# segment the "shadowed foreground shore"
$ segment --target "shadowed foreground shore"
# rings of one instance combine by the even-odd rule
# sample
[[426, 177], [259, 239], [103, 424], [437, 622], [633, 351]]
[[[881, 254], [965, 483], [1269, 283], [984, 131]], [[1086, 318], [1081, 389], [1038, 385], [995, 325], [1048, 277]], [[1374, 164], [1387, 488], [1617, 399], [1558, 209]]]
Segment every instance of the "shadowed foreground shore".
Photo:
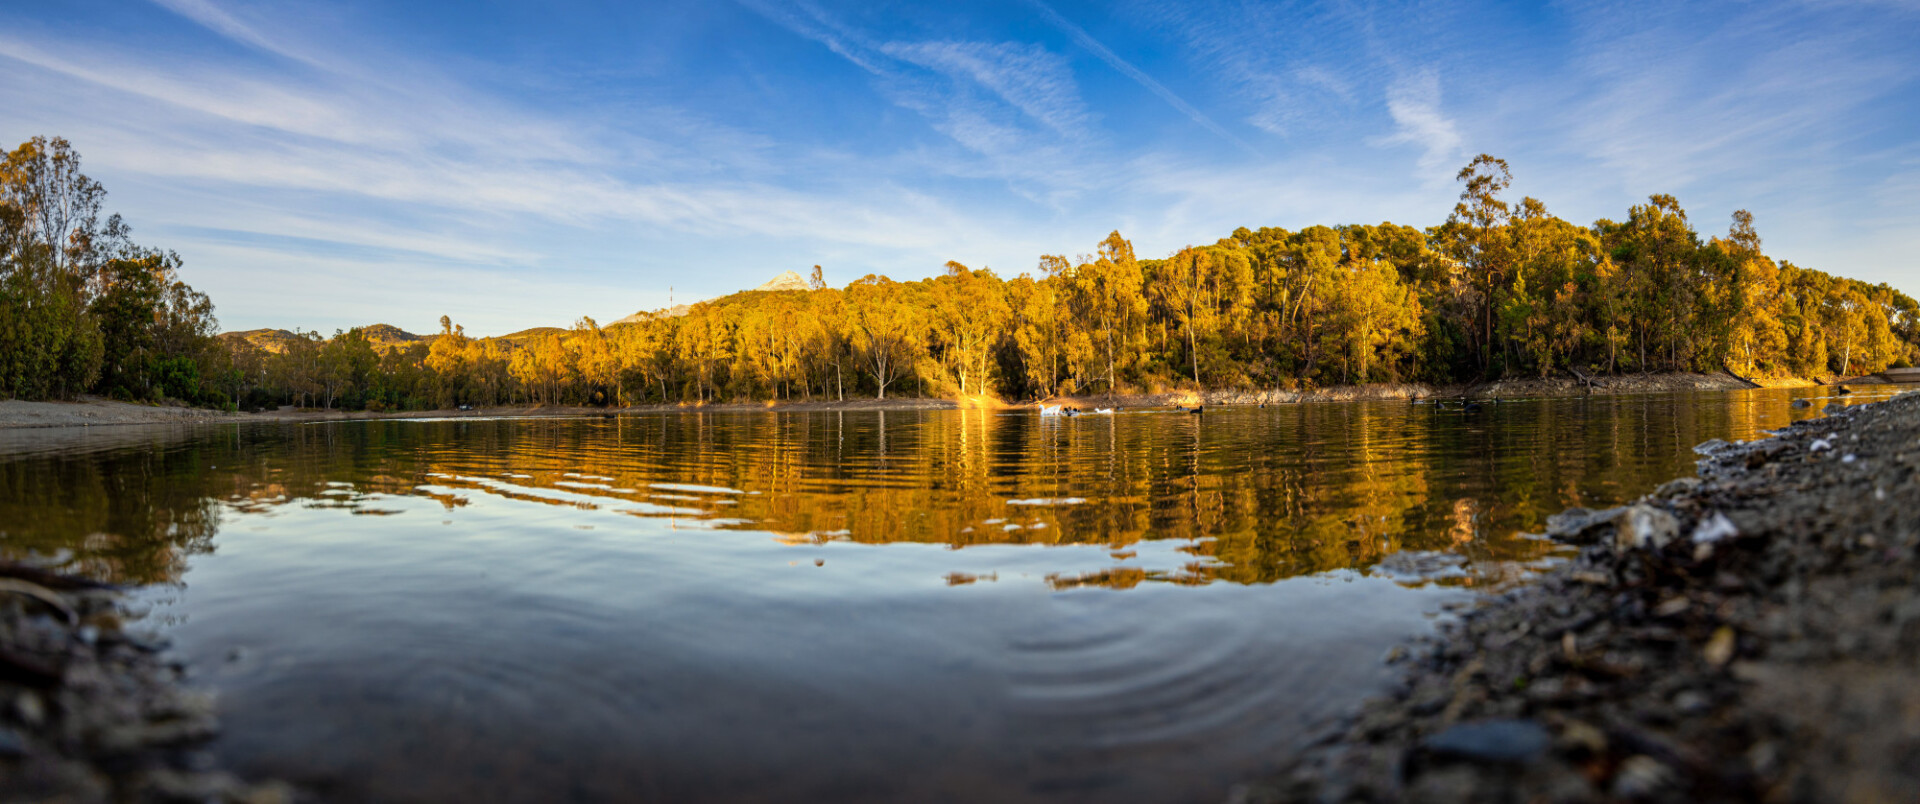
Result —
[[122, 597], [116, 588], [18, 565], [0, 564], [0, 802], [225, 802], [233, 804], [267, 804], [292, 800], [289, 789], [276, 784], [250, 785], [212, 768], [212, 758], [199, 749], [218, 732], [211, 698], [179, 686], [179, 669], [161, 657], [162, 642], [123, 627]]
[[1914, 801], [1920, 794], [1920, 597], [1913, 585], [1920, 544], [1920, 394], [1908, 394], [1879, 404], [1829, 409], [1828, 417], [1798, 422], [1773, 438], [1745, 444], [1703, 443], [1697, 477], [1672, 481], [1635, 504], [1603, 512], [1571, 511], [1548, 520], [1552, 537], [1586, 545], [1577, 559], [1470, 612], [1424, 645], [1392, 657], [1407, 664], [1406, 682], [1395, 696], [1366, 706], [1274, 777], [1233, 790], [1235, 801]]

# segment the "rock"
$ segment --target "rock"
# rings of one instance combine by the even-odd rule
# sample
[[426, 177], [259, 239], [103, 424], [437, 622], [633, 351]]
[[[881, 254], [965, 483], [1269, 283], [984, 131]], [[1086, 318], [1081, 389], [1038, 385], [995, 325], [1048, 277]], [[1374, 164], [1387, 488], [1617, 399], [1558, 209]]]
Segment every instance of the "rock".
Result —
[[1676, 777], [1672, 770], [1657, 760], [1645, 755], [1636, 755], [1624, 761], [1614, 778], [1611, 792], [1616, 797], [1624, 799], [1646, 799], [1667, 791], [1675, 785]]
[[1693, 449], [1694, 453], [1704, 456], [1711, 456], [1718, 452], [1733, 446], [1728, 442], [1721, 439], [1715, 438], [1697, 445]]
[[1552, 744], [1552, 737], [1544, 726], [1532, 720], [1505, 719], [1480, 721], [1458, 724], [1426, 738], [1422, 746], [1434, 756], [1486, 763], [1527, 764], [1542, 758]]
[[45, 722], [46, 714], [45, 705], [39, 695], [29, 690], [22, 690], [14, 702], [14, 713], [20, 722], [30, 727], [39, 727]]
[[1730, 519], [1722, 512], [1716, 512], [1711, 515], [1702, 519], [1691, 535], [1691, 540], [1696, 544], [1711, 544], [1739, 535], [1738, 529]]
[[1558, 744], [1562, 750], [1570, 752], [1582, 752], [1593, 755], [1599, 755], [1607, 750], [1608, 742], [1604, 732], [1592, 725], [1580, 720], [1569, 720], [1562, 725]]
[[1661, 549], [1678, 535], [1679, 521], [1670, 513], [1662, 509], [1647, 505], [1633, 505], [1624, 510], [1616, 519], [1615, 547], [1620, 550]]
[[1689, 493], [1695, 490], [1702, 484], [1698, 478], [1684, 477], [1673, 480], [1661, 485], [1654, 493], [1655, 497], [1666, 498], [1674, 497]]
[[28, 752], [25, 740], [18, 732], [8, 728], [0, 727], [0, 757], [16, 757], [25, 756]]
[[1792, 400], [1790, 407], [1797, 409], [1805, 409], [1811, 407], [1811, 402], [1803, 398]]
[[1547, 535], [1557, 540], [1578, 544], [1585, 544], [1598, 541], [1599, 537], [1597, 530], [1600, 526], [1613, 522], [1623, 509], [1617, 508], [1597, 512], [1575, 507], [1547, 518]]
[[1730, 626], [1722, 626], [1717, 629], [1703, 649], [1703, 657], [1708, 663], [1717, 668], [1726, 665], [1734, 655], [1736, 644], [1736, 634]]

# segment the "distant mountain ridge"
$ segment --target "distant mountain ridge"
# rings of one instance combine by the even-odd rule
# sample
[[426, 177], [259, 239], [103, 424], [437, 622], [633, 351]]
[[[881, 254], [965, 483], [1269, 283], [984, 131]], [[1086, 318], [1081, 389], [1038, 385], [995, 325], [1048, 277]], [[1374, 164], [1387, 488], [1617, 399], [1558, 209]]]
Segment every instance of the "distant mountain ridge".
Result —
[[[282, 329], [265, 328], [221, 333], [218, 338], [243, 341], [270, 353], [278, 354], [286, 351], [288, 343], [300, 337], [294, 332]], [[380, 323], [359, 328], [372, 344], [381, 351], [404, 346], [411, 343], [432, 340], [433, 336], [416, 335], [389, 324]], [[753, 289], [739, 292], [786, 292], [811, 290], [810, 282], [797, 271], [787, 270]], [[639, 323], [660, 318], [676, 318], [689, 314], [692, 305], [681, 303], [662, 310], [640, 311], [613, 322], [607, 326]], [[564, 333], [567, 329], [558, 327], [534, 327], [522, 331], [493, 337], [516, 344], [540, 336]], [[489, 336], [469, 336], [483, 339]]]
[[[291, 342], [301, 337], [297, 333], [282, 329], [265, 328], [252, 330], [220, 333], [219, 338], [242, 341], [273, 354], [284, 353]], [[358, 328], [376, 349], [383, 351], [428, 339], [388, 324], [381, 323]]]

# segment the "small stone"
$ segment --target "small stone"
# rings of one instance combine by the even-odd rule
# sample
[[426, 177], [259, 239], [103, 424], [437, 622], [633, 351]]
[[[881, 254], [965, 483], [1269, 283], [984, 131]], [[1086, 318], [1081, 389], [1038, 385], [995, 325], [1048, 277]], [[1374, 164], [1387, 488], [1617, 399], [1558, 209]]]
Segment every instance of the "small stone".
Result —
[[1601, 754], [1607, 749], [1608, 741], [1603, 731], [1596, 727], [1583, 721], [1575, 720], [1568, 720], [1561, 727], [1558, 745], [1564, 750], [1571, 752], [1583, 752], [1595, 755]]
[[1434, 755], [1484, 763], [1525, 764], [1541, 759], [1551, 745], [1552, 738], [1545, 727], [1535, 721], [1511, 719], [1481, 721], [1458, 724], [1426, 738], [1423, 746]]
[[1697, 490], [1702, 483], [1698, 478], [1690, 477], [1683, 477], [1667, 482], [1656, 489], [1654, 496], [1664, 498], [1676, 497]]
[[46, 716], [45, 705], [40, 696], [32, 691], [22, 691], [14, 701], [14, 711], [17, 718], [24, 724], [31, 727], [38, 727], [44, 723]]
[[1702, 545], [1712, 544], [1738, 535], [1738, 528], [1724, 513], [1716, 512], [1701, 521], [1692, 534], [1691, 538], [1694, 543]]
[[0, 727], [0, 756], [9, 757], [16, 757], [25, 756], [28, 752], [26, 741], [19, 733], [10, 728]]
[[1710, 456], [1733, 445], [1722, 439], [1714, 438], [1695, 446], [1693, 449], [1694, 453], [1704, 456]]
[[1657, 760], [1645, 755], [1635, 755], [1622, 763], [1613, 781], [1612, 795], [1625, 799], [1640, 799], [1652, 797], [1671, 788], [1676, 780], [1673, 771]]
[[1703, 657], [1708, 663], [1717, 668], [1726, 665], [1733, 657], [1736, 645], [1736, 635], [1732, 627], [1723, 625], [1716, 630], [1703, 649]]
[[1589, 509], [1574, 507], [1557, 514], [1551, 515], [1546, 520], [1547, 534], [1553, 538], [1565, 541], [1573, 541], [1589, 528], [1603, 519], [1604, 515], [1598, 515]]
[[1592, 571], [1576, 571], [1569, 573], [1569, 579], [1575, 582], [1595, 586], [1605, 586], [1610, 585], [1612, 581], [1611, 577], [1603, 573]]
[[1646, 505], [1635, 505], [1628, 508], [1616, 521], [1615, 545], [1617, 549], [1648, 549], [1657, 550], [1665, 546], [1679, 533], [1679, 522], [1673, 515], [1662, 509]]

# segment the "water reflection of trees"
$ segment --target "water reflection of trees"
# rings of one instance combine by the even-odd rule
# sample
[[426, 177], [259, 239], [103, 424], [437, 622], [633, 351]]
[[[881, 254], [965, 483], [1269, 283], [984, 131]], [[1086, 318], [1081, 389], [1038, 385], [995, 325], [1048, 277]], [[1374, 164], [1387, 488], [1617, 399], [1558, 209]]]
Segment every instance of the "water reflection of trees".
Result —
[[1178, 568], [1122, 565], [1085, 576], [1048, 579], [1056, 585], [1128, 586], [1153, 580], [1259, 582], [1340, 568], [1365, 568], [1401, 550], [1446, 551], [1480, 562], [1525, 562], [1549, 553], [1551, 545], [1519, 536], [1565, 506], [1613, 504], [1691, 470], [1690, 445], [1715, 437], [1742, 437], [1786, 423], [1786, 395], [1719, 394], [1692, 398], [1577, 399], [1494, 406], [1475, 414], [1402, 404], [1301, 405], [1194, 416], [1147, 414], [1055, 420], [980, 411], [639, 416], [608, 420], [380, 422], [303, 426], [172, 428], [108, 450], [45, 450], [0, 461], [0, 554], [69, 555], [69, 567], [122, 583], [177, 581], [188, 556], [212, 549], [223, 510], [261, 511], [287, 505], [330, 506], [368, 514], [393, 513], [379, 495], [426, 495], [454, 507], [473, 494], [713, 519], [714, 527], [776, 532], [791, 542], [1100, 544], [1119, 550], [1145, 540], [1176, 539], [1193, 559]]

